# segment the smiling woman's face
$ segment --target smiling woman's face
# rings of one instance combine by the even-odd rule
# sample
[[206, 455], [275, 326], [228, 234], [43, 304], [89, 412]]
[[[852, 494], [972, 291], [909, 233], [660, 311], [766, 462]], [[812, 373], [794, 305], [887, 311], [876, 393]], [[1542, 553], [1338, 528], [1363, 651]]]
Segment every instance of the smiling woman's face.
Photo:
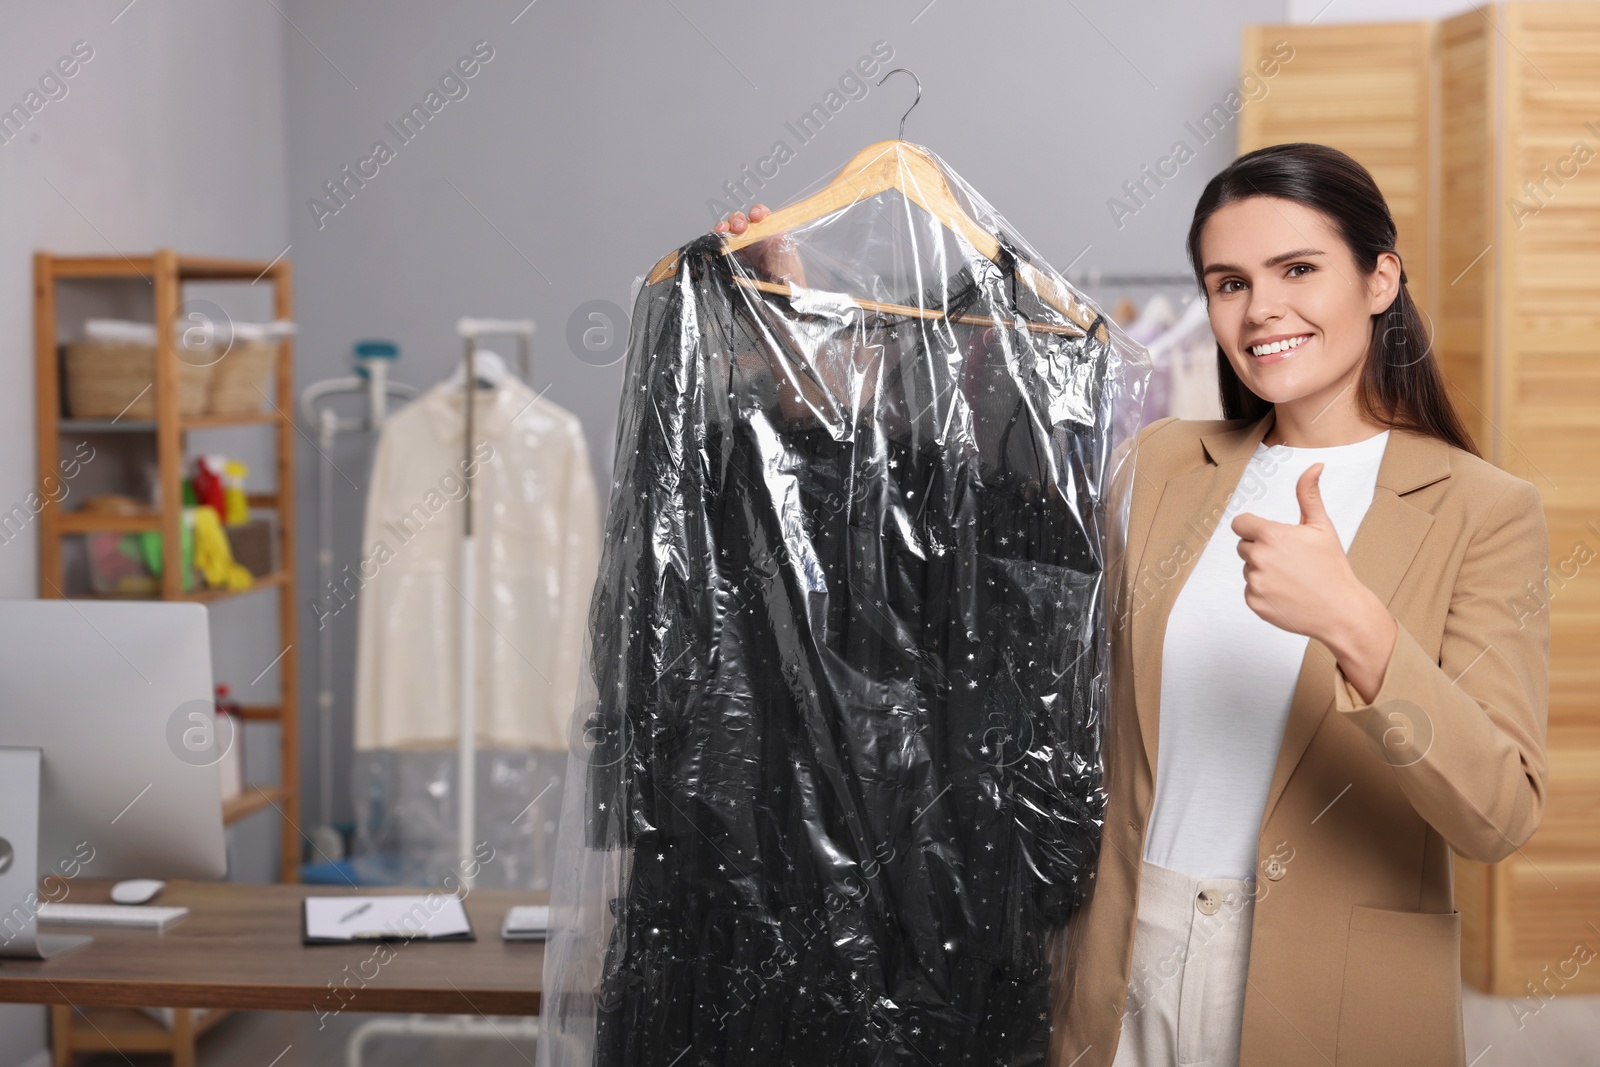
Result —
[[1370, 276], [1363, 276], [1338, 230], [1324, 214], [1284, 198], [1256, 196], [1220, 207], [1204, 225], [1199, 242], [1212, 330], [1242, 383], [1261, 398], [1275, 404], [1306, 400], [1319, 409], [1332, 403], [1357, 380], [1371, 342], [1371, 317], [1387, 308], [1398, 290], [1384, 260]]

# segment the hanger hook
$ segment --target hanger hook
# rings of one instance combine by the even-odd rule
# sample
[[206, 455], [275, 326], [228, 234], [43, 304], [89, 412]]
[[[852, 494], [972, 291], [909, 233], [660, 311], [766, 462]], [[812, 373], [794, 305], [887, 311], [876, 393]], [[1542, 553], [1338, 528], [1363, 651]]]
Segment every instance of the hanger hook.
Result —
[[910, 69], [901, 67], [893, 69], [880, 78], [877, 84], [881, 86], [887, 78], [895, 73], [905, 73], [912, 77], [917, 87], [917, 97], [902, 116], [899, 129], [899, 139], [904, 140], [904, 129], [906, 118], [920, 101], [922, 90], [920, 80]]

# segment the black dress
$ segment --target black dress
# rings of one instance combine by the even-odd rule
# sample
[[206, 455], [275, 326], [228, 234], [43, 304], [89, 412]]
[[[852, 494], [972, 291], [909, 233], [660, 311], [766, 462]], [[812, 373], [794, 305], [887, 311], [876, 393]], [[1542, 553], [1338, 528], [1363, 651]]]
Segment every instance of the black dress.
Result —
[[1104, 803], [1099, 773], [1106, 672], [1100, 491], [1108, 441], [1112, 345], [1100, 320], [1084, 330], [1017, 281], [1017, 254], [1007, 242], [999, 265], [981, 259], [900, 302], [941, 312], [936, 319], [858, 309], [810, 291], [795, 299], [739, 283], [755, 275], [711, 234], [680, 249], [675, 272], [637, 295], [605, 542], [590, 619], [590, 666], [598, 700], [583, 714], [587, 848], [627, 850], [595, 1011], [595, 1062], [601, 1065], [1042, 1064], [1050, 1031], [1048, 938], [1075, 910], [1092, 876]]

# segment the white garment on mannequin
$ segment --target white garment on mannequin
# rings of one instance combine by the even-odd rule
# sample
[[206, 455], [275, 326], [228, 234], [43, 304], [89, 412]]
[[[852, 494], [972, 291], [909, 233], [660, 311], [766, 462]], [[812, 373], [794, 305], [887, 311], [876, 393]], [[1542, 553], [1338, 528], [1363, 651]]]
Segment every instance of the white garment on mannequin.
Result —
[[1274, 626], [1256, 614], [1244, 601], [1245, 582], [1232, 521], [1244, 511], [1287, 524], [1301, 521], [1295, 484], [1309, 465], [1325, 463], [1319, 482], [1325, 506], [1346, 552], [1370, 504], [1389, 432], [1353, 444], [1321, 448], [1258, 445], [1234, 494], [1173, 605], [1164, 635], [1155, 791], [1142, 857], [1148, 862], [1198, 878], [1254, 878], [1262, 816], [1291, 703], [1309, 639]]

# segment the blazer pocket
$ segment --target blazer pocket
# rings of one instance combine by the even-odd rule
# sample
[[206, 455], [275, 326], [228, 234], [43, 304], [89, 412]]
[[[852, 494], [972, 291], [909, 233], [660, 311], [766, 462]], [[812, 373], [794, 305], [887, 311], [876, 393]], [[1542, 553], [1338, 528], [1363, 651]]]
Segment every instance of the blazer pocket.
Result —
[[1410, 1067], [1461, 1067], [1465, 1060], [1461, 1008], [1460, 950], [1460, 914], [1396, 911], [1359, 906], [1352, 906], [1339, 1011], [1336, 1056], [1338, 1067], [1380, 1064], [1406, 1065]]

